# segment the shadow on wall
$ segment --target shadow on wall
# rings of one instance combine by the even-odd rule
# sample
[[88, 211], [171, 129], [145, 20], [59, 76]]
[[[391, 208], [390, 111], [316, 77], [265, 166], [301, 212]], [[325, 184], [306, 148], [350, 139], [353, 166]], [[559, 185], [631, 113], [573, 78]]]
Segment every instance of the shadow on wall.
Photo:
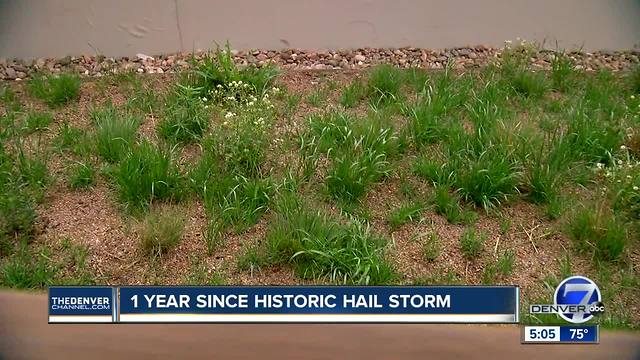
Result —
[[622, 50], [640, 48], [640, 0], [540, 0], [536, 1], [522, 0], [449, 0], [330, 0], [311, 2], [292, 0], [222, 0], [216, 1], [198, 0], [0, 0], [0, 57], [11, 58], [55, 57], [98, 53], [110, 56], [129, 56], [139, 52], [150, 54], [165, 53], [211, 47], [214, 41], [221, 43], [229, 39], [235, 48], [338, 48], [415, 46], [429, 48], [440, 48], [480, 44], [499, 46], [506, 40], [518, 37], [533, 41], [541, 41], [567, 48]]

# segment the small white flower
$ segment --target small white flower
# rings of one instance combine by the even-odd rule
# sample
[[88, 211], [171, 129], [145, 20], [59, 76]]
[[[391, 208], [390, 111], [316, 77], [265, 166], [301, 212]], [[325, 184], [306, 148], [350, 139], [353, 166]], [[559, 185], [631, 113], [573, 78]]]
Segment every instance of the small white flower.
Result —
[[622, 165], [623, 161], [621, 160], [619, 160], [617, 161], [618, 165]]
[[207, 101], [207, 98], [206, 97], [202, 97], [202, 101], [205, 102]]
[[631, 179], [632, 177], [629, 175], [626, 176], [627, 179]]
[[621, 150], [625, 150], [628, 148], [624, 145], [621, 145], [620, 148]]
[[234, 114], [236, 113], [231, 112], [227, 112], [225, 115], [225, 118], [229, 119], [230, 118], [236, 115]]
[[631, 100], [634, 100], [635, 98], [634, 94], [633, 96], [632, 94], [630, 97]]
[[603, 163], [597, 163], [596, 165], [598, 169], [603, 169], [605, 166], [605, 164]]
[[633, 186], [633, 190], [636, 191], [638, 191], [640, 188], [637, 186]]

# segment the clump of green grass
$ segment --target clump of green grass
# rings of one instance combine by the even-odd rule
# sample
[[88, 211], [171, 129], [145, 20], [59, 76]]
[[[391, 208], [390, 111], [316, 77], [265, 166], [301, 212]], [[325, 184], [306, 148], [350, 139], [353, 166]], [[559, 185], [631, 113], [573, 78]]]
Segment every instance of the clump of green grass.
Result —
[[367, 80], [366, 87], [366, 94], [372, 104], [376, 105], [384, 105], [397, 102], [401, 100], [401, 87], [403, 80], [403, 75], [400, 70], [388, 64], [383, 64], [377, 66], [372, 69]]
[[461, 207], [459, 202], [460, 200], [458, 194], [454, 193], [450, 193], [448, 188], [444, 186], [438, 186], [435, 190], [434, 202], [435, 210], [437, 214], [445, 216], [450, 223], [466, 223], [466, 216], [464, 211]]
[[31, 155], [27, 155], [21, 150], [19, 150], [16, 163], [17, 176], [20, 182], [28, 186], [30, 190], [41, 195], [42, 192], [50, 182], [49, 172], [47, 166], [47, 152], [36, 153]]
[[627, 233], [625, 227], [618, 219], [607, 213], [602, 209], [595, 210], [586, 208], [577, 211], [568, 224], [568, 229], [569, 235], [578, 251], [583, 252], [592, 252], [597, 260], [615, 261], [620, 259], [625, 249], [627, 242]]
[[440, 254], [442, 249], [441, 248], [439, 236], [436, 232], [431, 232], [423, 244], [423, 257], [427, 262], [431, 262], [435, 260]]
[[51, 107], [55, 107], [63, 105], [78, 98], [80, 94], [80, 80], [76, 75], [68, 74], [63, 74], [58, 76], [53, 75], [39, 76], [35, 76], [28, 82], [28, 89], [31, 95], [36, 97], [46, 102]]
[[153, 258], [160, 256], [176, 246], [180, 241], [183, 233], [185, 221], [181, 214], [175, 210], [170, 209], [158, 210], [153, 209], [144, 219], [140, 232], [140, 244], [142, 249], [145, 253]]
[[397, 208], [392, 211], [388, 221], [392, 229], [396, 229], [403, 225], [407, 223], [416, 221], [420, 219], [420, 216], [425, 207], [420, 201], [416, 201], [404, 204]]
[[520, 135], [522, 139], [519, 151], [522, 155], [521, 161], [524, 168], [524, 184], [522, 188], [529, 201], [538, 204], [549, 204], [557, 202], [561, 187], [574, 161], [572, 145], [568, 140], [567, 133], [557, 128], [556, 124], [549, 119], [545, 119], [540, 126], [544, 132], [544, 136], [539, 136], [533, 132], [525, 132]]
[[515, 261], [515, 257], [514, 253], [510, 250], [505, 250], [498, 259], [496, 265], [498, 272], [503, 276], [507, 276], [511, 275]]
[[[158, 97], [156, 94], [156, 90], [148, 86], [143, 85], [140, 81], [135, 81], [133, 86], [129, 89], [127, 91], [131, 92], [133, 96], [127, 100], [126, 107], [128, 111], [138, 111], [144, 114], [150, 114], [155, 112], [159, 105]], [[136, 75], [134, 75], [136, 79], [140, 78]]]
[[298, 275], [305, 279], [326, 279], [334, 283], [345, 284], [376, 285], [389, 283], [395, 276], [392, 267], [385, 257], [383, 251], [386, 240], [372, 233], [368, 227], [358, 220], [352, 219], [346, 224], [342, 224], [324, 215], [313, 212], [299, 205], [295, 205], [296, 201], [288, 201], [287, 205], [279, 205], [280, 210], [276, 219], [270, 227], [266, 237], [267, 253], [272, 263], [287, 263], [292, 265]]
[[464, 256], [469, 259], [475, 259], [482, 253], [484, 244], [488, 235], [482, 232], [478, 233], [474, 227], [467, 227], [463, 233], [460, 239], [460, 245]]
[[586, 111], [592, 119], [597, 117], [610, 122], [620, 119], [626, 111], [625, 106], [619, 95], [621, 86], [620, 82], [613, 74], [610, 70], [605, 69], [601, 69], [593, 76], [586, 77], [586, 82], [584, 88], [584, 92], [580, 109]]
[[153, 202], [157, 200], [168, 200], [181, 198], [181, 177], [170, 151], [155, 146], [146, 141], [144, 141], [138, 145], [134, 146], [125, 158], [118, 164], [113, 173], [120, 201], [132, 209], [145, 209]]
[[193, 94], [193, 89], [177, 85], [166, 101], [164, 115], [158, 127], [158, 132], [161, 137], [168, 139], [175, 143], [187, 143], [196, 141], [201, 138], [209, 127], [209, 113], [205, 104], [202, 99]]
[[252, 277], [255, 272], [260, 272], [262, 268], [268, 264], [268, 260], [263, 253], [262, 255], [261, 249], [257, 246], [249, 246], [245, 251], [238, 259], [237, 262], [238, 269], [242, 271], [249, 271]]
[[221, 226], [220, 230], [232, 225], [237, 232], [241, 232], [247, 227], [256, 223], [259, 218], [267, 209], [275, 190], [275, 186], [269, 178], [264, 179], [248, 178], [238, 175], [234, 176], [229, 174], [210, 179], [205, 185], [203, 192], [205, 206], [209, 212]]
[[547, 89], [547, 85], [545, 76], [543, 72], [523, 71], [519, 71], [512, 75], [510, 80], [512, 88], [516, 93], [528, 98], [539, 99], [544, 95]]
[[551, 62], [551, 81], [553, 89], [562, 92], [567, 92], [571, 87], [574, 82], [573, 79], [575, 73], [573, 60], [563, 52], [556, 52], [553, 56]]
[[45, 112], [30, 111], [25, 115], [24, 124], [24, 132], [28, 134], [40, 131], [46, 130], [53, 120], [52, 114]]
[[409, 130], [417, 147], [439, 142], [446, 139], [450, 128], [458, 125], [449, 118], [467, 103], [473, 79], [471, 76], [455, 76], [448, 67], [443, 73], [432, 77], [426, 77], [419, 80], [421, 84], [416, 103], [404, 110], [410, 118]]
[[22, 192], [13, 184], [3, 184], [0, 188], [0, 223], [0, 237], [6, 236], [8, 239], [25, 236], [30, 237], [34, 233], [36, 215], [34, 207], [34, 201], [26, 193]]
[[365, 89], [360, 79], [355, 79], [345, 88], [339, 100], [341, 105], [347, 108], [352, 108], [356, 106], [359, 102], [365, 95]]
[[532, 56], [538, 49], [532, 44], [528, 44], [523, 42], [512, 47], [504, 48], [501, 57], [502, 63], [500, 69], [501, 74], [513, 93], [520, 95], [526, 98], [539, 99], [544, 95], [547, 89], [547, 84], [545, 75], [541, 72], [534, 72], [530, 66], [530, 60]]
[[489, 146], [478, 155], [469, 158], [461, 168], [455, 184], [464, 199], [472, 202], [476, 205], [487, 209], [498, 205], [503, 201], [508, 199], [510, 195], [517, 194], [521, 173], [516, 162], [514, 161], [512, 156], [504, 146]]
[[226, 92], [230, 87], [232, 82], [236, 82], [241, 81], [250, 87], [250, 91], [258, 95], [264, 94], [273, 83], [278, 73], [277, 68], [271, 65], [266, 65], [259, 67], [252, 65], [243, 68], [239, 68], [235, 65], [229, 44], [227, 43], [225, 49], [218, 48], [213, 52], [208, 54], [201, 60], [197, 61], [193, 60], [193, 71], [187, 75], [186, 83], [192, 85], [197, 91], [197, 97], [212, 98], [215, 91]]
[[4, 104], [8, 112], [16, 112], [21, 110], [22, 106], [15, 92], [11, 88], [7, 86], [0, 87], [0, 102]]
[[320, 88], [317, 88], [314, 90], [308, 95], [306, 100], [309, 105], [316, 107], [322, 107], [326, 100], [326, 94], [325, 90]]
[[15, 240], [29, 240], [34, 232], [36, 215], [34, 206], [42, 197], [45, 188], [49, 182], [46, 160], [37, 155], [30, 157], [25, 155], [21, 148], [16, 149], [17, 154], [12, 150], [5, 150], [4, 144], [0, 142], [0, 238], [6, 249], [12, 248]]
[[383, 175], [388, 164], [383, 154], [376, 154], [372, 152], [367, 152], [355, 158], [351, 156], [352, 154], [338, 157], [333, 160], [332, 165], [326, 177], [326, 184], [328, 193], [333, 197], [347, 203], [351, 203], [361, 198], [366, 192], [369, 186], [376, 181]]
[[322, 115], [312, 116], [309, 120], [309, 131], [303, 138], [303, 142], [310, 144], [303, 151], [312, 153], [311, 157], [317, 158], [321, 153], [326, 153], [331, 161], [331, 165], [328, 171], [326, 179], [326, 187], [329, 194], [336, 199], [347, 203], [352, 203], [361, 198], [366, 192], [371, 184], [377, 181], [389, 172], [389, 159], [399, 152], [399, 138], [388, 120], [377, 116], [371, 115], [363, 119], [358, 119], [345, 113], [334, 110]]
[[17, 251], [0, 269], [0, 284], [13, 288], [23, 289], [42, 288], [53, 284], [57, 270], [50, 264], [49, 257], [50, 255], [46, 248], [38, 249], [41, 251], [32, 251], [26, 244], [22, 244]]
[[286, 118], [291, 118], [296, 111], [303, 97], [299, 94], [293, 93], [286, 93], [284, 96], [284, 106], [281, 111], [281, 114]]
[[454, 169], [449, 162], [434, 160], [432, 158], [425, 156], [420, 156], [414, 164], [413, 168], [413, 172], [420, 177], [430, 182], [435, 186], [451, 186], [455, 181], [455, 176]]
[[96, 110], [91, 114], [96, 128], [95, 135], [95, 144], [98, 155], [106, 161], [110, 163], [116, 163], [123, 159], [135, 143], [137, 129], [140, 123], [139, 119], [129, 114], [124, 114], [120, 112], [113, 106], [108, 106], [103, 109]]
[[192, 260], [191, 268], [184, 278], [184, 283], [194, 285], [205, 285], [218, 286], [226, 284], [226, 280], [220, 273], [216, 271], [212, 271], [203, 260], [197, 258]]
[[95, 185], [96, 181], [96, 171], [92, 164], [87, 161], [82, 162], [77, 162], [72, 166], [70, 168], [68, 178], [68, 184], [70, 188], [75, 189], [81, 189], [90, 187]]
[[570, 150], [569, 154], [576, 160], [583, 160], [595, 163], [601, 162], [606, 164], [610, 163], [613, 153], [620, 147], [623, 137], [623, 131], [620, 125], [607, 119], [602, 119], [599, 121], [594, 121], [593, 114], [589, 109], [589, 105], [583, 102], [569, 112], [567, 135], [564, 140], [568, 142], [567, 146]]
[[420, 93], [425, 91], [429, 84], [430, 78], [429, 74], [425, 69], [413, 67], [406, 71], [405, 76], [406, 81], [413, 86], [416, 93]]
[[88, 153], [90, 143], [85, 131], [80, 128], [71, 126], [66, 122], [60, 127], [59, 133], [54, 138], [52, 143], [55, 150], [61, 152], [70, 152], [79, 155]]

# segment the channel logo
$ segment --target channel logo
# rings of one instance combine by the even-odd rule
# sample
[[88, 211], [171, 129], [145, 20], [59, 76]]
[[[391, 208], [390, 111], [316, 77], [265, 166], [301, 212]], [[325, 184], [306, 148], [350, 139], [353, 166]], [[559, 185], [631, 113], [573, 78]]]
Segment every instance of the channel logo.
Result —
[[604, 312], [604, 305], [602, 302], [601, 293], [597, 285], [591, 280], [583, 276], [572, 276], [563, 280], [557, 287], [554, 294], [554, 304], [538, 304], [530, 306], [530, 314], [556, 314], [566, 321], [571, 323], [578, 324], [586, 322], [590, 320], [595, 316]]

